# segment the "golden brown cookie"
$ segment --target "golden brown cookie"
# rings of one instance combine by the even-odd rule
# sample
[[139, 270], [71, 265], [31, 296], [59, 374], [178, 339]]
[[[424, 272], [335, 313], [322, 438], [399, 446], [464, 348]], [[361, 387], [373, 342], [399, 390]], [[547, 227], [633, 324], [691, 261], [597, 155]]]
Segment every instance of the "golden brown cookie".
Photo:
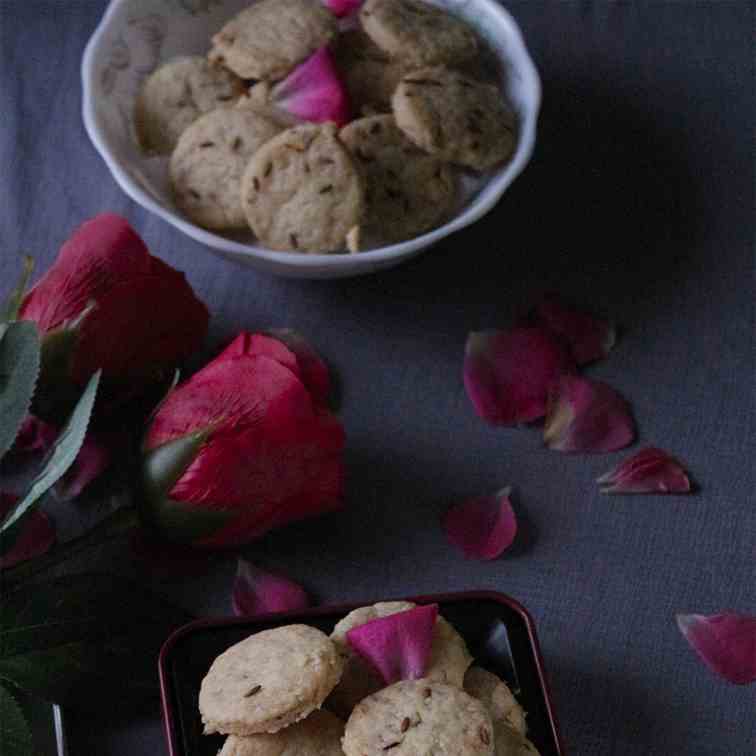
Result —
[[210, 65], [206, 59], [201, 57], [181, 57], [164, 63], [145, 80], [137, 97], [134, 114], [135, 129], [141, 146], [146, 151], [158, 154], [170, 154], [184, 130], [204, 113], [219, 107], [231, 107], [244, 91], [244, 84], [239, 78], [224, 68]]
[[344, 723], [328, 711], [314, 711], [307, 718], [273, 734], [260, 734], [243, 737], [229, 736], [218, 756], [344, 756], [341, 747], [341, 739], [344, 729]]
[[284, 78], [294, 67], [332, 39], [337, 34], [337, 22], [335, 16], [318, 0], [259, 0], [230, 20], [212, 39], [213, 46], [209, 55], [210, 61], [222, 64], [244, 79], [278, 80]]
[[483, 703], [488, 708], [494, 723], [501, 722], [520, 734], [524, 736], [527, 731], [524, 711], [505, 682], [495, 675], [480, 667], [472, 666], [467, 672], [464, 679], [464, 690]]
[[362, 27], [375, 43], [393, 59], [400, 60], [411, 66], [423, 66], [439, 64], [456, 65], [475, 58], [478, 53], [478, 42], [473, 29], [461, 19], [428, 3], [417, 0], [367, 0], [360, 12]]
[[399, 682], [368, 697], [356, 706], [346, 725], [342, 746], [345, 756], [384, 756], [387, 752], [394, 756], [415, 756], [431, 754], [435, 756], [494, 756], [494, 733], [490, 716], [482, 704], [457, 687], [425, 680]]
[[365, 177], [366, 212], [364, 222], [366, 235], [380, 244], [395, 242], [414, 237], [437, 226], [451, 211], [455, 198], [455, 181], [451, 168], [435, 157], [417, 148], [397, 126], [393, 115], [377, 115], [353, 121], [341, 130], [340, 137], [362, 170]]
[[221, 230], [243, 228], [247, 225], [240, 198], [241, 178], [250, 159], [260, 147], [283, 129], [276, 122], [250, 109], [234, 108], [220, 108], [205, 114], [187, 128], [180, 138], [170, 160], [169, 173], [173, 195], [178, 209], [192, 221], [205, 228]]
[[393, 108], [398, 126], [416, 145], [441, 159], [480, 171], [486, 170], [510, 158], [516, 146], [516, 122], [499, 89], [494, 84], [480, 82], [461, 73], [444, 67], [416, 69], [403, 77], [392, 99]]
[[298, 252], [335, 252], [345, 248], [347, 234], [362, 218], [364, 207], [363, 180], [349, 153], [337, 137], [334, 124], [298, 126], [284, 131], [257, 151], [248, 166], [242, 180], [242, 205], [251, 228], [262, 243], [274, 249]]
[[340, 678], [343, 664], [332, 641], [321, 631], [306, 625], [291, 625], [257, 633], [236, 644], [216, 658], [202, 682], [199, 697], [199, 707], [206, 733], [220, 733], [244, 736], [260, 733], [274, 733], [306, 717], [321, 705]]

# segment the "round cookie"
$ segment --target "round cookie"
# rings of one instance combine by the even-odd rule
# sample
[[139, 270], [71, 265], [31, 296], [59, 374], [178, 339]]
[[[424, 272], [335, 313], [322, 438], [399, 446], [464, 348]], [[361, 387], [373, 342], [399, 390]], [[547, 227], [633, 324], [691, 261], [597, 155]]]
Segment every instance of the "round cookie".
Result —
[[[328, 699], [327, 706], [339, 716], [348, 717], [357, 703], [384, 687], [383, 681], [368, 664], [352, 651], [346, 640], [346, 634], [350, 630], [372, 620], [412, 609], [415, 605], [409, 602], [384, 602], [354, 610], [336, 625], [331, 636], [344, 662], [342, 678]], [[426, 672], [426, 680], [445, 683], [461, 688], [466, 671], [472, 660], [463, 639], [444, 618], [439, 617], [436, 623], [430, 660]]]
[[315, 711], [307, 718], [273, 734], [260, 734], [243, 737], [229, 736], [218, 756], [344, 756], [341, 747], [341, 739], [344, 729], [344, 723], [328, 711]]
[[495, 756], [540, 756], [538, 751], [531, 741], [502, 722], [494, 722], [494, 732]]
[[241, 178], [252, 155], [265, 143], [281, 131], [282, 127], [271, 119], [249, 108], [218, 108], [202, 116], [184, 131], [171, 157], [169, 173], [173, 196], [179, 210], [195, 223], [209, 229], [227, 229], [246, 228], [246, 218], [242, 208], [240, 196]]
[[490, 712], [494, 724], [501, 722], [516, 732], [524, 736], [527, 731], [524, 711], [505, 682], [495, 675], [480, 667], [471, 667], [467, 672], [464, 679], [464, 690], [472, 696], [482, 702]]
[[516, 143], [514, 115], [506, 105], [498, 88], [494, 84], [480, 82], [461, 73], [442, 67], [416, 70], [404, 76], [393, 96], [392, 104], [398, 126], [416, 145], [444, 160], [482, 171], [506, 160], [512, 155]]
[[272, 733], [303, 719], [320, 706], [338, 681], [342, 670], [342, 661], [332, 641], [321, 631], [306, 625], [291, 625], [257, 633], [236, 644], [216, 658], [202, 682], [199, 697], [199, 707], [206, 733], [245, 735], [268, 732]]
[[395, 756], [415, 756], [431, 754], [435, 756], [494, 756], [494, 732], [490, 716], [483, 705], [460, 689], [446, 684], [418, 680], [399, 682], [368, 697], [356, 706], [346, 725], [342, 748], [346, 756], [384, 756], [388, 752]]
[[361, 29], [352, 29], [340, 34], [333, 46], [334, 60], [348, 92], [351, 105], [354, 113], [391, 112], [391, 98], [401, 78], [404, 68], [400, 62], [391, 60]]
[[225, 69], [210, 65], [206, 59], [201, 57], [181, 57], [163, 64], [145, 80], [136, 100], [134, 118], [136, 131], [140, 144], [145, 151], [161, 154], [169, 154], [175, 146], [182, 132], [202, 114], [216, 108], [231, 106], [244, 93], [244, 84], [239, 78]]
[[440, 64], [456, 65], [474, 58], [478, 53], [478, 43], [474, 31], [462, 20], [436, 7], [417, 0], [367, 0], [360, 12], [360, 20], [365, 31], [380, 48], [393, 58], [401, 60], [412, 66], [422, 66]]
[[299, 119], [280, 108], [276, 106], [273, 100], [273, 88], [269, 82], [260, 81], [250, 87], [245, 96], [237, 100], [237, 107], [244, 109], [251, 109], [262, 114], [279, 125], [281, 130], [295, 126], [301, 123]]
[[383, 242], [395, 242], [414, 237], [436, 226], [451, 211], [455, 196], [455, 181], [451, 168], [437, 158], [417, 148], [396, 125], [393, 115], [377, 115], [353, 121], [340, 131], [341, 139], [362, 169], [366, 180], [365, 199], [366, 203], [365, 228], [367, 236], [373, 236]]
[[336, 17], [318, 0], [260, 0], [241, 12], [227, 23], [212, 39], [212, 48], [208, 56], [211, 61], [224, 65], [242, 78], [276, 80], [285, 77], [295, 66], [336, 36], [338, 28]]
[[346, 235], [361, 219], [364, 206], [363, 181], [349, 153], [337, 138], [335, 125], [329, 123], [321, 125], [301, 125], [284, 131], [257, 151], [248, 165], [242, 180], [242, 205], [252, 229], [262, 243], [274, 249], [304, 252], [334, 252], [344, 248]]

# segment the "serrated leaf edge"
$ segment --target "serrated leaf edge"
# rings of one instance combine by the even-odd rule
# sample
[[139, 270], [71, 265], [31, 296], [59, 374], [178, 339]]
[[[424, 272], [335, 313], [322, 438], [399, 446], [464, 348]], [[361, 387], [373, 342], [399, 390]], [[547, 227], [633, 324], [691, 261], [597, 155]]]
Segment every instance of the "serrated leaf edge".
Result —
[[27, 493], [19, 502], [0, 525], [0, 533], [5, 532], [33, 507], [46, 492], [62, 478], [74, 462], [83, 444], [92, 414], [102, 371], [97, 371], [91, 378], [70, 417], [53, 446], [46, 464], [33, 481]]
[[20, 428], [29, 412], [39, 379], [41, 366], [41, 344], [36, 327], [32, 322], [21, 322], [3, 324], [3, 329], [0, 333], [0, 349], [2, 349], [2, 343], [7, 337], [9, 332], [14, 329], [33, 329], [36, 346], [35, 355], [29, 368], [32, 372], [32, 376], [27, 386], [27, 393], [22, 402], [22, 411], [13, 422], [7, 415], [2, 418], [2, 429], [0, 429], [0, 461], [13, 445]]

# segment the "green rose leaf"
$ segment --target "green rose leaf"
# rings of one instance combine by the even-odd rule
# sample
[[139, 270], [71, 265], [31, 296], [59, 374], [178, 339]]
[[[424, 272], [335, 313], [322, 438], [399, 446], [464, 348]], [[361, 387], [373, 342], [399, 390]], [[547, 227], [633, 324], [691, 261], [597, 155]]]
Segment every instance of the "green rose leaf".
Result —
[[5, 756], [34, 756], [34, 750], [32, 736], [28, 724], [20, 706], [13, 696], [9, 688], [4, 685], [0, 684], [0, 752]]
[[25, 292], [32, 274], [34, 267], [34, 260], [29, 256], [24, 256], [23, 261], [23, 270], [18, 285], [11, 293], [7, 299], [0, 313], [0, 319], [4, 321], [13, 321], [17, 319], [20, 308], [24, 298]]
[[40, 341], [35, 323], [23, 322], [3, 323], [3, 331], [0, 335], [0, 459], [13, 444], [19, 429], [29, 410], [39, 373], [40, 363]]
[[19, 521], [39, 500], [69, 469], [78, 455], [85, 438], [97, 393], [101, 371], [97, 371], [92, 377], [69, 419], [52, 448], [48, 461], [32, 483], [30, 489], [9, 514], [0, 526], [0, 533], [7, 531]]
[[163, 642], [172, 631], [189, 620], [189, 615], [147, 592], [134, 582], [108, 575], [86, 574], [66, 577], [24, 587], [9, 594], [0, 607], [0, 675], [27, 693], [57, 703], [96, 708], [99, 699], [111, 700], [114, 693], [121, 697], [127, 690], [140, 696], [158, 693], [157, 658]]

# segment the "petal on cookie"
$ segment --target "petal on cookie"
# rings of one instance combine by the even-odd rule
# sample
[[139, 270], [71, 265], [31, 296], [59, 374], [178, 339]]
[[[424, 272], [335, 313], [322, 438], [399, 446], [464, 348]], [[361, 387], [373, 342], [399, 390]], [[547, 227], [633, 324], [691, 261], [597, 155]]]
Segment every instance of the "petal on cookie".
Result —
[[322, 47], [299, 66], [285, 79], [273, 88], [272, 101], [279, 108], [303, 120], [318, 123], [333, 122], [342, 127], [350, 120], [350, 110], [347, 92], [338, 74], [330, 52], [327, 47]]
[[[21, 521], [14, 541], [0, 556], [0, 570], [9, 568], [21, 562], [40, 556], [45, 553], [55, 544], [56, 538], [55, 528], [47, 515], [39, 510], [35, 510]], [[0, 522], [8, 514], [16, 503], [17, 497], [7, 493], [0, 492]]]
[[691, 492], [691, 483], [685, 470], [677, 460], [665, 451], [654, 447], [647, 447], [622, 462], [612, 470], [597, 479], [603, 494], [687, 493]]
[[432, 604], [417, 607], [376, 619], [349, 630], [346, 635], [347, 643], [378, 672], [387, 685], [403, 680], [419, 679], [423, 677], [430, 658], [435, 625], [438, 615], [438, 605]]
[[357, 11], [362, 4], [363, 0], [323, 0], [325, 6], [329, 8], [333, 14], [339, 18], [351, 15]]
[[564, 375], [552, 390], [544, 428], [544, 443], [551, 449], [566, 452], [608, 452], [618, 450], [632, 443], [635, 437], [635, 425], [627, 401], [615, 390], [607, 384], [574, 375]]
[[449, 543], [461, 549], [467, 559], [491, 560], [496, 558], [513, 543], [517, 532], [517, 523], [510, 499], [511, 489], [508, 487], [493, 495], [474, 498], [451, 507], [443, 518], [442, 525]]
[[301, 610], [310, 606], [310, 599], [302, 587], [285, 576], [260, 569], [246, 560], [239, 558], [237, 572], [233, 585], [232, 604], [234, 613], [238, 616], [255, 616], [263, 614]]
[[756, 617], [734, 613], [723, 613], [709, 616], [694, 614], [681, 614], [676, 617], [678, 626], [683, 635], [702, 660], [714, 673], [735, 684], [744, 685], [756, 681]]
[[535, 308], [534, 315], [538, 322], [562, 338], [569, 344], [573, 357], [578, 365], [583, 365], [606, 357], [616, 343], [616, 328], [612, 323], [567, 305], [556, 294], [547, 294]]
[[480, 417], [494, 425], [512, 425], [534, 421], [545, 415], [549, 389], [561, 375], [573, 371], [574, 367], [566, 346], [546, 329], [539, 327], [518, 327], [507, 330], [475, 332], [468, 335], [464, 364], [464, 382], [467, 393]]

